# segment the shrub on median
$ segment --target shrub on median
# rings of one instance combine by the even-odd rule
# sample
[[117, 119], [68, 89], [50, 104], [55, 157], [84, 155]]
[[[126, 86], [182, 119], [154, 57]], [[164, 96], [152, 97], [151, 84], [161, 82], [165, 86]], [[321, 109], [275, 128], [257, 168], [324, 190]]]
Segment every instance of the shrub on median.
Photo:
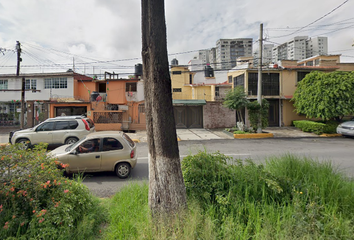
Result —
[[319, 135], [325, 133], [331, 134], [332, 133], [336, 133], [336, 129], [338, 125], [339, 124], [335, 121], [322, 122], [318, 122], [306, 120], [301, 120], [297, 121], [293, 121], [294, 126], [300, 129], [305, 132], [311, 132]]
[[99, 225], [103, 220], [102, 210], [98, 204], [98, 200], [93, 197], [85, 186], [79, 182], [65, 178], [62, 171], [57, 168], [57, 164], [46, 153], [46, 145], [40, 145], [31, 150], [21, 150], [18, 145], [1, 146], [0, 163], [0, 239], [22, 239], [26, 239], [30, 238], [39, 239], [87, 239], [97, 234]]

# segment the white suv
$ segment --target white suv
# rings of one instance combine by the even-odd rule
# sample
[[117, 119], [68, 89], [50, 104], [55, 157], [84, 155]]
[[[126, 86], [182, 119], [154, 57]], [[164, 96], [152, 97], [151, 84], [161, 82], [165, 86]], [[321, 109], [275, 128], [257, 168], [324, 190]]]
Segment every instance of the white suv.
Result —
[[36, 126], [32, 128], [10, 132], [9, 139], [10, 144], [19, 143], [24, 144], [26, 148], [39, 143], [42, 142], [48, 143], [50, 145], [56, 145], [71, 144], [76, 142], [83, 137], [92, 132], [95, 132], [95, 128], [94, 124], [92, 120], [84, 116], [66, 116], [62, 117], [50, 118]]

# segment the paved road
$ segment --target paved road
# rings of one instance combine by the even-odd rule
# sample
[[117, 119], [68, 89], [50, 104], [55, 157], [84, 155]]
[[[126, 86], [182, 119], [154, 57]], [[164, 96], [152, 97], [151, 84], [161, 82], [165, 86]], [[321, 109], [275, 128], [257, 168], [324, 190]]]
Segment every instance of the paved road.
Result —
[[[224, 154], [236, 158], [245, 159], [250, 158], [257, 162], [263, 162], [268, 157], [291, 153], [301, 156], [305, 156], [324, 161], [330, 161], [344, 171], [349, 176], [354, 177], [354, 156], [353, 152], [354, 146], [354, 139], [350, 138], [316, 138], [284, 139], [275, 139], [242, 140], [234, 139], [225, 140], [225, 139], [218, 140], [198, 141], [183, 141], [179, 142], [179, 146], [181, 158], [190, 154], [194, 154], [200, 151], [214, 152], [219, 151]], [[131, 178], [127, 180], [118, 179], [113, 173], [105, 173], [89, 174], [85, 175], [84, 183], [96, 196], [103, 197], [111, 196], [123, 186], [134, 181], [140, 183], [148, 180], [148, 149], [146, 143], [138, 143], [138, 163], [136, 167], [132, 172]]]

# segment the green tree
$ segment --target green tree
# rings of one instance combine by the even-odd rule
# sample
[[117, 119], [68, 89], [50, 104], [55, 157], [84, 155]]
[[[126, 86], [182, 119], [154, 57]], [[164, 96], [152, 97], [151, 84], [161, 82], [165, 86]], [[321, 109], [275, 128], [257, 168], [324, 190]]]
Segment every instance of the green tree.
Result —
[[297, 88], [291, 101], [293, 101], [297, 113], [305, 114], [309, 118], [320, 118], [324, 120], [334, 119], [339, 120], [344, 116], [354, 113], [354, 72], [336, 72], [326, 73], [314, 71], [306, 75], [306, 76], [303, 80], [299, 82]]
[[239, 120], [240, 118], [243, 123], [244, 123], [244, 119], [243, 119], [241, 110], [245, 107], [246, 107], [249, 101], [248, 101], [246, 93], [245, 94], [244, 89], [242, 86], [238, 86], [233, 89], [229, 90], [227, 94], [224, 102], [223, 103], [224, 106], [230, 109], [235, 110]]
[[[258, 124], [260, 120], [261, 119], [261, 128], [263, 129], [267, 127], [268, 125], [269, 108], [269, 104], [267, 100], [266, 99], [262, 99], [262, 105], [261, 105], [256, 101], [249, 102], [247, 105], [248, 114], [250, 123], [253, 130], [256, 132], [259, 124]], [[261, 118], [260, 117], [258, 116], [261, 116]]]

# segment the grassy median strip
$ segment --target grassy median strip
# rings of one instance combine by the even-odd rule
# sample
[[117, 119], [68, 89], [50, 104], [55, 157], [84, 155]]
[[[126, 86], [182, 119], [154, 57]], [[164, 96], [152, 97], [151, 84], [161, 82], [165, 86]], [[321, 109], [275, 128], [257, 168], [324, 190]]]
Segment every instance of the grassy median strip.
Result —
[[321, 163], [312, 159], [289, 155], [267, 159], [264, 165], [256, 164], [251, 160], [245, 162], [240, 160], [233, 160], [226, 156], [219, 153], [209, 154], [205, 152], [201, 152], [196, 155], [186, 157], [183, 161], [182, 165], [186, 188], [189, 198], [187, 212], [168, 222], [152, 222], [149, 212], [148, 203], [148, 185], [129, 185], [111, 199], [105, 200], [106, 207], [110, 210], [107, 228], [103, 232], [102, 239], [354, 239], [353, 221], [354, 201], [354, 182], [346, 177], [328, 162]]

